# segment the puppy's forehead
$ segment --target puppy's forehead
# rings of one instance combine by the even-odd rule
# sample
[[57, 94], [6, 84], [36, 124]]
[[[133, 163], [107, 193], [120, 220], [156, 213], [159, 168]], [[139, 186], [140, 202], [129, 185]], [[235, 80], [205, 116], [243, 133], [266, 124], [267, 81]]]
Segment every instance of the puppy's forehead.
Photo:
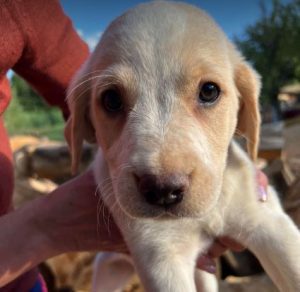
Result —
[[202, 60], [206, 62], [215, 63], [220, 65], [228, 63], [228, 42], [226, 37], [213, 20], [203, 11], [187, 4], [181, 3], [156, 1], [150, 3], [142, 4], [124, 14], [113, 21], [103, 35], [101, 41], [96, 49], [93, 62], [95, 67], [106, 67], [113, 63], [126, 63], [136, 67], [135, 69], [152, 76], [156, 73], [160, 75], [160, 78], [172, 72], [173, 74], [185, 67], [192, 66]]

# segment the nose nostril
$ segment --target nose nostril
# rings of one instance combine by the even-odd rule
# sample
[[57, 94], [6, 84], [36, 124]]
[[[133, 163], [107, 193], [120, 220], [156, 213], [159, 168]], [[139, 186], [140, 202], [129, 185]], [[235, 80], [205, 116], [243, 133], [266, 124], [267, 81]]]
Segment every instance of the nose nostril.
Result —
[[173, 195], [178, 196], [182, 195], [184, 192], [184, 187], [179, 187], [181, 188], [176, 189], [171, 192]]
[[183, 199], [186, 188], [189, 182], [185, 183], [187, 177], [179, 175], [171, 175], [162, 177], [153, 175], [144, 175], [140, 177], [134, 175], [136, 183], [140, 192], [144, 197], [147, 203], [163, 207], [169, 207], [176, 204], [180, 203]]
[[162, 205], [164, 204], [163, 199], [163, 197], [159, 196], [157, 191], [148, 191], [144, 193], [144, 196], [147, 202], [152, 205]]

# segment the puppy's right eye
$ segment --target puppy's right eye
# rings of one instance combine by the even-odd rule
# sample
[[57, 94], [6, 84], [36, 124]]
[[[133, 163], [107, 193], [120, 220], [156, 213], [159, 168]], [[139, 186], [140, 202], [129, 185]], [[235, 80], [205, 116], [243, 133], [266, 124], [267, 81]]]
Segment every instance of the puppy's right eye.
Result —
[[122, 111], [124, 106], [119, 92], [115, 89], [108, 89], [101, 94], [101, 98], [102, 106], [106, 111], [112, 113], [116, 113]]

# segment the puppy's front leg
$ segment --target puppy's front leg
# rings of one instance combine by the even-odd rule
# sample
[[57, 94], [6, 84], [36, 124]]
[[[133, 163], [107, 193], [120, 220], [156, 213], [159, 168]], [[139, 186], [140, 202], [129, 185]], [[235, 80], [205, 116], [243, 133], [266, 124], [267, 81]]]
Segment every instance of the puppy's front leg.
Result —
[[139, 222], [132, 222], [130, 230], [124, 234], [132, 253], [136, 268], [146, 291], [151, 292], [196, 292], [194, 276], [195, 263], [199, 250], [199, 233], [190, 231], [190, 229], [186, 228], [177, 222], [166, 222], [162, 220], [138, 220]]
[[196, 269], [195, 272], [195, 281], [197, 289], [197, 292], [217, 292], [218, 290], [218, 283], [216, 275], [200, 270]]
[[259, 230], [255, 231], [252, 238], [248, 242], [249, 249], [259, 258], [263, 266], [274, 282], [282, 292], [295, 292], [300, 291], [300, 234], [298, 229], [287, 215], [282, 212], [274, 212], [270, 214], [265, 214], [265, 220], [258, 226]]
[[[247, 212], [244, 217], [248, 216], [252, 220], [248, 226], [252, 225], [251, 230], [246, 231], [246, 227], [242, 232], [243, 234], [240, 238], [243, 242], [258, 258], [266, 271], [270, 276], [281, 292], [295, 292], [300, 291], [300, 234], [298, 229], [289, 217], [284, 212], [275, 198], [275, 194], [271, 194], [268, 202], [258, 206], [255, 212]], [[236, 238], [236, 234], [232, 236]]]

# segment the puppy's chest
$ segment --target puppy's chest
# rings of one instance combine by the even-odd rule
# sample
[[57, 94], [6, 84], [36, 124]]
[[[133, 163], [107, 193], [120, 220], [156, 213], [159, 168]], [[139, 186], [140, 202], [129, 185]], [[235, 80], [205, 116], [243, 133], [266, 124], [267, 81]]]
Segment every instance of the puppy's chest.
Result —
[[205, 218], [200, 219], [198, 218], [182, 218], [166, 220], [157, 219], [147, 220], [135, 220], [132, 226], [131, 232], [137, 233], [143, 236], [143, 240], [149, 240], [153, 241], [156, 237], [157, 245], [161, 242], [168, 242], [172, 246], [183, 246], [181, 247], [195, 246], [195, 248], [199, 245], [203, 247], [210, 244], [213, 240], [216, 237], [224, 232], [225, 226], [223, 218], [216, 212], [212, 212]]

